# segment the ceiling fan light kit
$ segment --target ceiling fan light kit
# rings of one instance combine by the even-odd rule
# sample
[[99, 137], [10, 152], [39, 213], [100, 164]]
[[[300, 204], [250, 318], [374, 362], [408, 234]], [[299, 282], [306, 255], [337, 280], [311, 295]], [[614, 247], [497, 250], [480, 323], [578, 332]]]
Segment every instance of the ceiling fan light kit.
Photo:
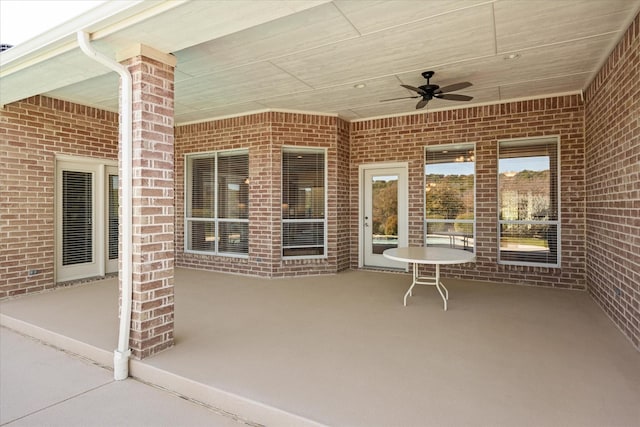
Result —
[[449, 93], [472, 86], [472, 83], [468, 82], [461, 82], [440, 88], [440, 86], [435, 84], [431, 84], [430, 80], [436, 72], [432, 71], [426, 71], [421, 74], [427, 80], [427, 84], [417, 87], [401, 84], [401, 86], [418, 94], [414, 96], [395, 98], [382, 100], [381, 102], [403, 99], [411, 99], [422, 98], [416, 105], [416, 109], [424, 108], [433, 98], [455, 101], [469, 101], [474, 98], [468, 95], [454, 94]]

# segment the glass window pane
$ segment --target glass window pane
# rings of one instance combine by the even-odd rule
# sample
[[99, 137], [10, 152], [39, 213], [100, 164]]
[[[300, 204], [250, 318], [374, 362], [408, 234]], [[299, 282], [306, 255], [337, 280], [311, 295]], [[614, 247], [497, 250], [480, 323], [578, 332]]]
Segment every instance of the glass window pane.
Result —
[[215, 228], [215, 222], [211, 221], [188, 221], [188, 230], [189, 236], [188, 243], [188, 250], [214, 252], [215, 250], [216, 237]]
[[499, 260], [518, 263], [559, 264], [558, 252], [557, 224], [559, 205], [558, 182], [558, 167], [557, 138], [537, 138], [539, 139], [500, 142], [499, 149], [498, 182], [500, 235]]
[[[249, 158], [247, 150], [235, 150], [209, 154], [205, 156], [199, 155], [187, 158], [187, 174], [189, 178], [187, 192], [188, 205], [186, 214], [187, 230], [185, 249], [215, 253], [248, 254], [248, 229], [249, 175]], [[211, 219], [206, 221], [198, 221], [193, 218]], [[236, 219], [245, 221], [223, 221], [228, 219]]]
[[108, 260], [118, 259], [119, 219], [118, 182], [118, 175], [109, 174], [108, 177]]
[[429, 246], [435, 246], [455, 248], [456, 249], [473, 250], [474, 246], [474, 236], [473, 232], [474, 224], [471, 222], [427, 222], [426, 227], [426, 244]]
[[324, 222], [315, 222], [311, 223], [301, 222], [285, 222], [283, 225], [283, 256], [290, 256], [324, 255]]
[[550, 224], [501, 224], [500, 229], [500, 259], [504, 261], [527, 262], [538, 263], [557, 264], [557, 226]]
[[425, 244], [429, 246], [437, 246], [459, 248], [473, 251], [474, 245], [475, 199], [475, 148], [473, 144], [449, 144], [427, 147], [425, 161], [425, 212], [426, 226]]
[[248, 219], [248, 189], [249, 187], [248, 154], [235, 154], [230, 154], [220, 155], [218, 159], [218, 218], [225, 218]]
[[508, 141], [500, 143], [499, 175], [500, 219], [529, 221], [536, 220], [557, 220], [558, 214], [558, 168], [557, 139], [551, 139], [524, 141], [519, 143]]
[[[282, 216], [283, 220], [282, 229], [283, 256], [319, 256], [326, 255], [325, 248], [325, 228], [324, 224], [325, 216], [325, 155], [324, 150], [316, 149], [308, 149], [284, 148], [282, 155]], [[289, 222], [296, 219], [317, 220], [313, 222]]]
[[325, 187], [324, 152], [316, 152], [302, 151], [294, 152], [284, 151], [282, 163], [283, 171], [283, 186], [282, 190], [283, 212], [283, 219], [303, 219], [307, 218], [324, 219], [325, 197], [324, 191]]
[[555, 220], [557, 216], [557, 210], [552, 202], [555, 197], [555, 191], [550, 172], [550, 158], [546, 156], [536, 156], [536, 157], [501, 159], [499, 166], [500, 174], [499, 187], [501, 204], [500, 209], [500, 218], [504, 220], [520, 220], [524, 221]]
[[214, 218], [215, 214], [215, 156], [199, 158], [190, 158], [191, 168], [191, 190], [190, 205], [188, 208], [187, 216], [198, 218]]
[[63, 185], [62, 204], [62, 225], [63, 229], [62, 236], [62, 262], [64, 266], [93, 262], [93, 175], [89, 172], [70, 171], [64, 170], [62, 174]]
[[218, 251], [223, 253], [248, 254], [248, 223], [246, 222], [241, 223], [231, 222], [219, 222], [219, 235], [220, 239]]
[[398, 176], [374, 176], [372, 184], [372, 223], [369, 229], [372, 234], [372, 252], [375, 254], [382, 254], [384, 250], [397, 247], [398, 243]]

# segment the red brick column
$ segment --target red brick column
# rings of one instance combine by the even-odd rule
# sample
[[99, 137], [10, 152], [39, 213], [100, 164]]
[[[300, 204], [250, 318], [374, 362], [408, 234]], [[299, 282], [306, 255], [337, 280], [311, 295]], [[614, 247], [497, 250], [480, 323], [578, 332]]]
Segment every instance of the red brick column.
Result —
[[130, 344], [133, 357], [141, 359], [173, 346], [174, 340], [174, 77], [175, 57], [139, 45], [127, 53], [128, 60], [122, 61], [131, 73], [133, 82], [133, 118], [132, 223], [133, 245], [132, 285], [133, 293]]

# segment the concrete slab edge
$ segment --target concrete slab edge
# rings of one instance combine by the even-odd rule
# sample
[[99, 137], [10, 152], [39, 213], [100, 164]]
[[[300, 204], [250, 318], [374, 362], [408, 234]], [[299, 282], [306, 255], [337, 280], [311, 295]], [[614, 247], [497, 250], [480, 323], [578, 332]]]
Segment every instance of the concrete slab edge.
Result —
[[130, 373], [132, 377], [174, 392], [220, 411], [236, 416], [248, 423], [256, 422], [260, 425], [307, 427], [324, 427], [325, 425], [303, 417], [257, 401], [253, 400], [189, 379], [150, 365], [143, 361], [131, 360], [130, 365]]
[[[189, 399], [197, 403], [211, 407], [214, 411], [223, 413], [249, 425], [260, 426], [324, 427], [325, 425], [292, 413], [192, 380], [150, 365], [143, 361], [131, 359], [130, 364], [130, 374], [133, 378]], [[0, 325], [36, 339], [57, 348], [90, 360], [108, 369], [112, 369], [113, 359], [113, 353], [62, 335], [46, 329], [0, 313]]]
[[4, 314], [0, 313], [0, 325], [39, 340], [47, 344], [62, 350], [90, 360], [108, 369], [112, 369], [113, 359], [113, 353], [68, 337], [32, 324], [8, 316]]

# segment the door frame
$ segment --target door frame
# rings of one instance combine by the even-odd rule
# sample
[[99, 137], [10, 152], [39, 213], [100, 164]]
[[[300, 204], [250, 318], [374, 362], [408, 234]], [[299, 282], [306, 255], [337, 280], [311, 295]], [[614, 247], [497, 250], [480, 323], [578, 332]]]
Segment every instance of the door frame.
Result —
[[[106, 266], [108, 253], [106, 249], [107, 239], [107, 208], [106, 175], [109, 168], [118, 167], [118, 161], [114, 160], [65, 155], [55, 155], [54, 182], [54, 276], [55, 282], [78, 280], [89, 277], [104, 276], [106, 271]], [[61, 278], [60, 273], [62, 254], [61, 246], [62, 242], [62, 205], [61, 201], [62, 193], [62, 187], [60, 183], [60, 174], [62, 170], [75, 170], [84, 170], [94, 173], [93, 193], [94, 215], [93, 227], [94, 239], [94, 259], [92, 263], [96, 266], [92, 271], [96, 273], [88, 276], [80, 275], [73, 275]]]
[[[398, 209], [398, 246], [408, 246], [408, 219], [409, 221], [408, 207], [409, 191], [408, 193], [409, 170], [408, 162], [385, 162], [383, 163], [368, 163], [359, 165], [358, 176], [358, 193], [359, 197], [358, 206], [358, 267], [361, 268], [365, 267], [364, 262], [364, 226], [365, 182], [364, 177], [366, 171], [373, 171], [381, 169], [403, 169], [405, 177], [404, 188], [399, 186], [398, 191], [404, 191], [407, 203], [404, 209]], [[408, 271], [408, 263], [398, 267]]]

